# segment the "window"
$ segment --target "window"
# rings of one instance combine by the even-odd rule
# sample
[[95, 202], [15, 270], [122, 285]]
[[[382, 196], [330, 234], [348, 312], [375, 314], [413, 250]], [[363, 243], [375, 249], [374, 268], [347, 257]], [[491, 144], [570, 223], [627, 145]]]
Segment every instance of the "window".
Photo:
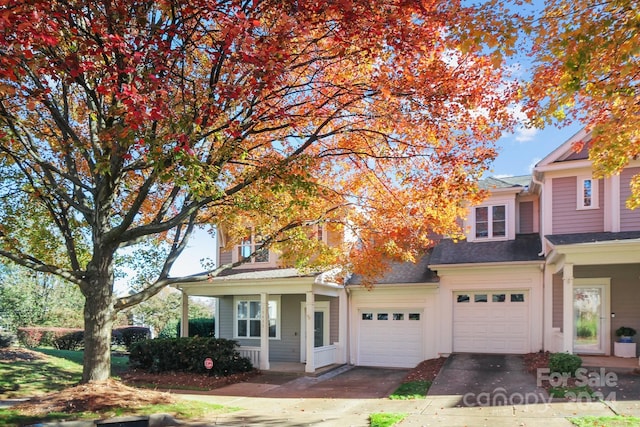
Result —
[[487, 302], [487, 295], [485, 294], [475, 294], [474, 297], [474, 302], [478, 303], [481, 302]]
[[388, 320], [388, 313], [378, 313], [377, 316], [377, 320]]
[[470, 300], [469, 295], [463, 294], [457, 296], [457, 302], [460, 303], [468, 303]]
[[479, 239], [485, 238], [506, 237], [506, 205], [497, 205], [495, 206], [475, 207], [475, 237]]
[[362, 320], [373, 320], [373, 313], [362, 313]]
[[409, 320], [412, 321], [419, 321], [420, 319], [420, 313], [409, 313]]
[[[235, 316], [236, 320], [235, 324], [236, 328], [235, 333], [235, 338], [259, 338], [261, 335], [261, 303], [259, 299], [235, 299]], [[268, 311], [269, 333], [269, 338], [279, 338], [279, 298], [268, 300]]]
[[511, 302], [524, 302], [524, 294], [518, 293], [520, 294], [511, 294], [510, 297]]
[[505, 294], [493, 294], [492, 297], [492, 302], [505, 302]]
[[577, 180], [578, 185], [577, 192], [577, 209], [598, 209], [598, 180], [593, 179], [590, 177], [578, 177]]
[[247, 228], [247, 233], [241, 240], [238, 246], [238, 259], [243, 259], [248, 258], [257, 250], [254, 256], [250, 259], [245, 261], [248, 263], [269, 263], [269, 252], [267, 248], [261, 249], [260, 248], [264, 241], [263, 237], [259, 234], [256, 234], [252, 228]]
[[404, 320], [404, 313], [393, 313], [393, 320]]

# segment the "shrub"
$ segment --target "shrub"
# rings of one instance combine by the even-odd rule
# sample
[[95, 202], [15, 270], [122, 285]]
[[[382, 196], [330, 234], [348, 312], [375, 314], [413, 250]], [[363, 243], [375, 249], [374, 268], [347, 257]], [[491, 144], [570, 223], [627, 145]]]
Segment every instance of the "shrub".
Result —
[[80, 331], [81, 329], [49, 327], [23, 327], [17, 329], [17, 336], [20, 343], [27, 347], [50, 346], [55, 346], [55, 341], [65, 335], [73, 332]]
[[132, 326], [127, 326], [113, 329], [112, 334], [112, 345], [123, 345], [129, 350], [132, 344], [138, 342], [149, 339], [151, 335], [150, 329], [148, 327]]
[[13, 346], [17, 341], [17, 337], [12, 333], [8, 331], [0, 331], [0, 348], [7, 348]]
[[[193, 319], [189, 319], [189, 337], [202, 337], [215, 338], [215, 318], [195, 318]], [[180, 336], [181, 323], [180, 319], [168, 322], [163, 330], [159, 333], [158, 338], [175, 338]]]
[[56, 349], [63, 350], [78, 350], [82, 348], [84, 344], [84, 331], [80, 330], [76, 330], [78, 331], [71, 332], [57, 338], [53, 341], [53, 345]]
[[157, 338], [163, 339], [172, 338], [176, 338], [179, 336], [180, 322], [178, 319], [168, 321], [165, 326], [159, 333]]
[[551, 372], [563, 374], [575, 375], [576, 371], [581, 367], [582, 363], [582, 359], [578, 356], [572, 354], [564, 353], [555, 353], [550, 355], [549, 362], [549, 367]]
[[[162, 372], [175, 371], [199, 373], [208, 373], [217, 376], [225, 376], [241, 372], [246, 372], [253, 369], [251, 362], [248, 358], [241, 357], [236, 348], [239, 344], [234, 340], [196, 337], [194, 338], [181, 338], [148, 340], [136, 343], [132, 346], [129, 360], [132, 367], [152, 372]], [[214, 360], [214, 367], [208, 371], [204, 366], [204, 360], [208, 357]]]

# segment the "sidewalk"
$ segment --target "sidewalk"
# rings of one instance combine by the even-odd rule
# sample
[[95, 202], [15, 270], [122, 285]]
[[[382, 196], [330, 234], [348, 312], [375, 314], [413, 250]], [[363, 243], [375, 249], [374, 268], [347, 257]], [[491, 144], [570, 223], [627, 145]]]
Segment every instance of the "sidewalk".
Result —
[[387, 399], [282, 399], [227, 396], [179, 395], [183, 398], [204, 401], [242, 409], [237, 411], [219, 415], [214, 418], [188, 424], [193, 427], [216, 426], [287, 426], [291, 427], [304, 426], [369, 426], [369, 415], [373, 413], [386, 412], [400, 412], [410, 414], [397, 426], [443, 426], [490, 427], [513, 426], [542, 427], [572, 426], [566, 417], [585, 416], [612, 416], [618, 414], [640, 416], [640, 401], [575, 403], [571, 402], [542, 403], [534, 405], [518, 405], [483, 407], [452, 407], [460, 400], [460, 396], [434, 396], [423, 400], [395, 401]]

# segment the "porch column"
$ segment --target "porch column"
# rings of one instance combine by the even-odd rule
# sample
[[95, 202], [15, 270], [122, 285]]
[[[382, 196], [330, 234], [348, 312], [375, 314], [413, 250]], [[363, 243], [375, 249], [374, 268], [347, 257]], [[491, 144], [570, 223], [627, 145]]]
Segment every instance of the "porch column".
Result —
[[342, 289], [339, 293], [338, 299], [339, 305], [339, 331], [338, 338], [339, 342], [338, 351], [338, 358], [337, 363], [347, 363], [348, 330], [347, 332], [348, 324], [347, 320], [348, 314], [348, 300], [346, 290]]
[[182, 305], [181, 318], [180, 337], [189, 337], [189, 308], [188, 295], [182, 290]]
[[549, 266], [545, 265], [543, 275], [543, 341], [543, 350], [554, 352], [558, 350], [554, 348], [553, 337], [553, 269]]
[[269, 328], [268, 295], [267, 293], [261, 293], [260, 322], [261, 327], [260, 352], [260, 370], [270, 370], [269, 359]]
[[574, 280], [573, 269], [573, 264], [565, 264], [563, 267], [563, 346], [562, 351], [573, 355], [573, 332], [574, 328], [573, 319], [573, 284]]
[[305, 372], [310, 373], [315, 372], [314, 349], [314, 337], [315, 323], [314, 325], [315, 301], [313, 291], [308, 291], [306, 294], [306, 304], [305, 308], [306, 324], [306, 329], [305, 333], [306, 337], [306, 359]]

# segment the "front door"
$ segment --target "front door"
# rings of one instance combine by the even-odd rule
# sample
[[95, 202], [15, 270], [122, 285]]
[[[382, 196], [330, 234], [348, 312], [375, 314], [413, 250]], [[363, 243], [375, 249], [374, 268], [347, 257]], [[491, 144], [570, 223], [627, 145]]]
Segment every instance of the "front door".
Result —
[[575, 353], [592, 354], [604, 354], [609, 353], [605, 347], [608, 342], [608, 314], [606, 310], [608, 294], [606, 285], [602, 284], [577, 284], [574, 286], [573, 299], [573, 318], [574, 322], [573, 339], [573, 348]]
[[[315, 301], [314, 322], [314, 334], [313, 339], [315, 348], [329, 345], [329, 321], [330, 303], [327, 301]], [[302, 302], [301, 307], [301, 320], [300, 341], [301, 361], [302, 363], [306, 362], [306, 307], [305, 302]]]

